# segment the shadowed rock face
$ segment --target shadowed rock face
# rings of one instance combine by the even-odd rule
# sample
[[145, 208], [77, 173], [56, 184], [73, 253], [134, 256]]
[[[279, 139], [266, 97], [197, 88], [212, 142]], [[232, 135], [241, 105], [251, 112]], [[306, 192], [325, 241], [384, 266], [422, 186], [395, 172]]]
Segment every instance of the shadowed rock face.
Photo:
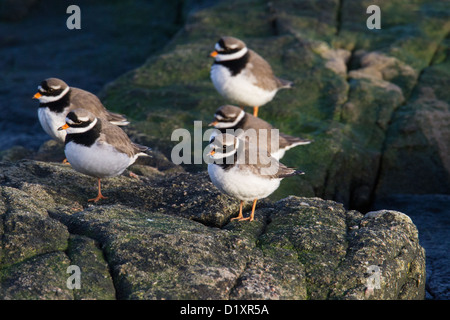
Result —
[[[86, 200], [95, 190], [95, 179], [79, 174], [66, 165], [25, 160], [14, 163], [0, 162], [0, 299], [375, 299], [420, 299], [424, 297], [425, 274], [424, 251], [418, 242], [417, 229], [406, 215], [395, 211], [378, 211], [363, 215], [356, 211], [345, 210], [341, 204], [316, 198], [288, 197], [277, 202], [263, 201], [258, 205], [255, 222], [230, 222], [230, 217], [237, 215], [238, 202], [219, 193], [210, 182], [206, 174], [149, 170], [137, 179], [126, 175], [104, 180], [104, 194], [110, 198], [92, 206]], [[69, 290], [66, 285], [69, 265], [78, 265], [81, 271], [81, 290]], [[369, 289], [370, 266], [378, 267], [380, 289]], [[137, 172], [141, 164], [131, 167]]]

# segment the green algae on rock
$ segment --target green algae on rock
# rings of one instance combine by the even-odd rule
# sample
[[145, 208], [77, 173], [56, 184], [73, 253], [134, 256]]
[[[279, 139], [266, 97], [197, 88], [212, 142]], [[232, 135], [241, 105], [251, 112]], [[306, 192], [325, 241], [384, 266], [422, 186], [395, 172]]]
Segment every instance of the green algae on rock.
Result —
[[[379, 211], [364, 215], [356, 211], [348, 211], [339, 203], [313, 198], [288, 197], [277, 202], [263, 201], [257, 206], [255, 222], [245, 223], [230, 220], [238, 211], [237, 202], [215, 191], [205, 173], [163, 172], [159, 175], [141, 176], [137, 179], [122, 175], [104, 184], [109, 198], [95, 205], [89, 204], [86, 199], [91, 190], [88, 177], [60, 164], [23, 160], [15, 163], [0, 162], [0, 298], [5, 299], [422, 299], [424, 295], [425, 267], [423, 248], [419, 245], [417, 229], [408, 217], [399, 212]], [[78, 265], [81, 271], [81, 290], [69, 290], [66, 284], [69, 265]], [[367, 291], [368, 266], [378, 266], [381, 276], [381, 288]]]
[[[381, 174], [385, 171], [397, 170], [397, 164], [382, 159], [391, 120], [400, 115], [397, 111], [407, 106], [416, 85], [427, 78], [419, 75], [432, 63], [441, 63], [445, 56], [442, 46], [450, 29], [444, 4], [438, 1], [432, 2], [422, 1], [406, 4], [402, 1], [380, 2], [383, 19], [382, 30], [369, 30], [366, 26], [366, 8], [372, 3], [368, 1], [325, 1], [318, 4], [314, 1], [284, 1], [267, 3], [263, 1], [225, 1], [189, 14], [184, 27], [161, 52], [152, 56], [140, 67], [125, 74], [105, 87], [101, 94], [107, 105], [134, 118], [137, 129], [145, 134], [170, 158], [170, 150], [177, 142], [171, 140], [171, 133], [178, 128], [185, 128], [193, 133], [193, 121], [203, 121], [205, 129], [217, 107], [228, 102], [218, 95], [209, 78], [209, 69], [212, 62], [207, 56], [217, 39], [224, 35], [231, 35], [242, 39], [269, 62], [278, 76], [295, 81], [295, 88], [280, 93], [269, 103], [261, 108], [260, 116], [285, 133], [314, 139], [314, 143], [288, 151], [285, 162], [306, 172], [301, 178], [286, 182], [270, 199], [277, 200], [292, 194], [303, 196], [317, 196], [342, 202], [348, 207], [366, 209], [371, 203]], [[449, 171], [436, 160], [424, 171], [434, 177], [436, 172]], [[446, 153], [441, 144], [433, 144], [439, 154]], [[201, 170], [205, 167], [185, 166], [189, 169]], [[404, 167], [405, 176], [414, 174]]]

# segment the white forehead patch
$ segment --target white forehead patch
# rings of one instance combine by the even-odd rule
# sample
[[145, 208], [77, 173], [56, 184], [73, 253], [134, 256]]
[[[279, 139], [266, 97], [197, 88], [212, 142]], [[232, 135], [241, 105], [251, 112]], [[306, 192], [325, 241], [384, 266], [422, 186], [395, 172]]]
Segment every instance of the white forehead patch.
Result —
[[231, 54], [223, 54], [219, 53], [215, 58], [216, 61], [225, 61], [238, 59], [244, 56], [248, 51], [247, 47], [245, 47], [236, 52]]
[[[67, 128], [67, 133], [70, 134], [77, 134], [86, 132], [90, 130], [95, 126], [97, 122], [97, 118], [96, 118], [86, 127], [77, 128], [75, 127], [71, 127]], [[68, 122], [69, 124], [71, 123], [69, 122]]]
[[45, 95], [45, 90], [40, 86], [38, 86], [38, 90], [42, 93], [42, 95], [39, 99], [39, 102], [42, 103], [47, 103], [56, 101], [60, 99], [65, 95], [67, 94], [67, 93], [70, 89], [70, 87], [65, 88], [59, 95], [55, 96], [49, 96]]
[[220, 122], [215, 125], [215, 128], [221, 129], [228, 128], [232, 128], [238, 124], [244, 117], [245, 116], [245, 112], [246, 111], [242, 110], [241, 111], [234, 121], [232, 122]]
[[223, 120], [224, 119], [221, 115], [217, 114], [215, 114], [214, 117], [218, 120]]
[[215, 46], [215, 50], [217, 51], [221, 51], [224, 49], [218, 44], [220, 43], [216, 43]]
[[[79, 117], [77, 116], [78, 121], [80, 121], [77, 123], [82, 122], [89, 122], [89, 120], [90, 120], [88, 116], [83, 116]], [[74, 124], [77, 122], [75, 122], [71, 119], [68, 117], [66, 117], [66, 122], [69, 124]]]
[[83, 117], [78, 117], [78, 120], [82, 122], [88, 122], [89, 121], [89, 117], [87, 116]]

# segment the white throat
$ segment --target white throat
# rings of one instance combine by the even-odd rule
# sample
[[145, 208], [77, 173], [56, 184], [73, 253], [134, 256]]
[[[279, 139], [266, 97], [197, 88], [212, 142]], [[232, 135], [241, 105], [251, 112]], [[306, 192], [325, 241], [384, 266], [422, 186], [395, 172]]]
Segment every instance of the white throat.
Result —
[[235, 60], [240, 58], [244, 56], [248, 51], [247, 47], [244, 47], [244, 48], [240, 50], [237, 52], [230, 54], [224, 54], [218, 53], [215, 58], [216, 61], [224, 61]]
[[47, 96], [43, 95], [39, 98], [39, 102], [44, 104], [47, 103], [56, 101], [62, 98], [70, 89], [70, 87], [68, 87], [62, 91], [58, 96]]

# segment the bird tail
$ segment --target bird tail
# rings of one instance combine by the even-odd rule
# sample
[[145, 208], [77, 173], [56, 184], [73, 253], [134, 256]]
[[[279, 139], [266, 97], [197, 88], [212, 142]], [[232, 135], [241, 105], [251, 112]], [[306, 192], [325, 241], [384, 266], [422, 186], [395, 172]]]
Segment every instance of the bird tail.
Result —
[[279, 176], [279, 178], [284, 178], [298, 175], [302, 175], [306, 173], [304, 172], [303, 171], [291, 168], [292, 169], [291, 172], [288, 172]]
[[111, 112], [108, 112], [107, 118], [109, 122], [115, 125], [120, 126], [125, 126], [129, 124], [130, 123], [126, 118], [126, 117], [120, 114]]
[[279, 78], [277, 78], [278, 86], [279, 89], [289, 89], [294, 87], [294, 82], [287, 80]]
[[281, 133], [279, 133], [280, 137], [284, 138], [289, 144], [286, 148], [286, 150], [288, 150], [294, 147], [301, 145], [305, 145], [309, 144], [314, 141], [313, 140], [297, 137], [296, 137]]
[[138, 151], [140, 152], [136, 154], [139, 156], [151, 157], [153, 156], [147, 153], [152, 150], [152, 149], [146, 146], [141, 145], [136, 143], [133, 143], [134, 148]]

